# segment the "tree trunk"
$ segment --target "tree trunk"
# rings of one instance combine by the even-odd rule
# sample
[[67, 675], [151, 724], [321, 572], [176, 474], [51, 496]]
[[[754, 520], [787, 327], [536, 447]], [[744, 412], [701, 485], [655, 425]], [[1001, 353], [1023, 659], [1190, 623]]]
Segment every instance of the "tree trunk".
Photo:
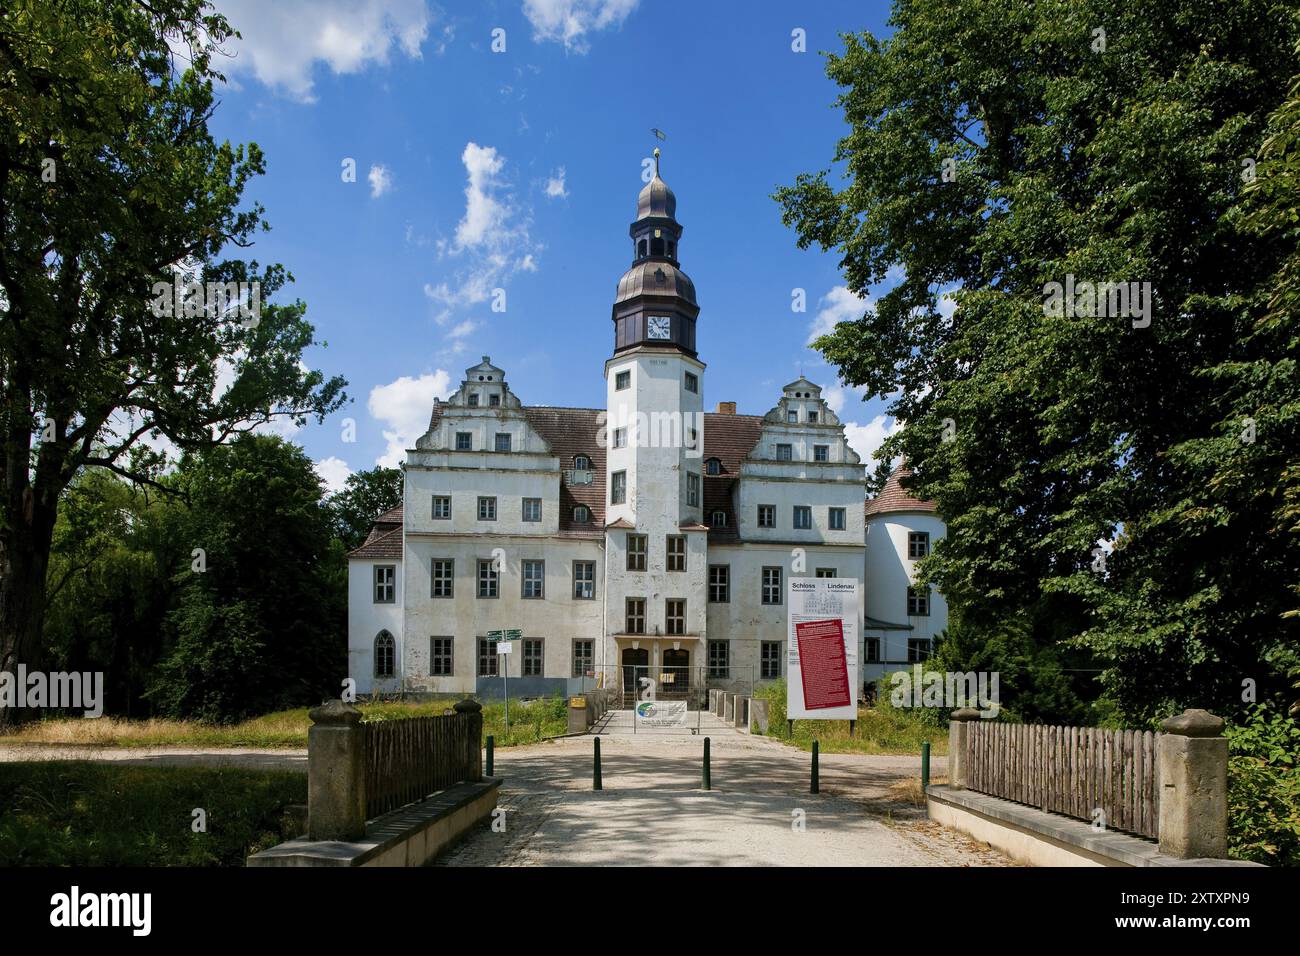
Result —
[[[0, 533], [0, 670], [16, 675], [18, 664], [25, 664], [29, 671], [40, 669], [43, 662], [41, 638], [45, 605], [45, 586], [56, 513], [55, 504], [41, 502], [29, 486], [7, 500]], [[39, 715], [20, 709], [0, 708], [0, 728]]]

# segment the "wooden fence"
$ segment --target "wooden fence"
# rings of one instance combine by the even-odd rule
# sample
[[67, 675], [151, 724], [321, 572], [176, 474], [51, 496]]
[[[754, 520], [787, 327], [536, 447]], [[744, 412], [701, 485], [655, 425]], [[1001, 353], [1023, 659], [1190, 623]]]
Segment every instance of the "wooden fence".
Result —
[[419, 800], [459, 782], [481, 779], [481, 742], [482, 718], [479, 712], [458, 713], [452, 715], [406, 718], [362, 723], [365, 740], [365, 816], [372, 818]]
[[967, 788], [1091, 822], [1098, 807], [1104, 814], [1104, 826], [1154, 838], [1158, 836], [1159, 809], [1156, 773], [1156, 747], [1160, 734], [1145, 731], [995, 723], [981, 720], [971, 722], [967, 737]]

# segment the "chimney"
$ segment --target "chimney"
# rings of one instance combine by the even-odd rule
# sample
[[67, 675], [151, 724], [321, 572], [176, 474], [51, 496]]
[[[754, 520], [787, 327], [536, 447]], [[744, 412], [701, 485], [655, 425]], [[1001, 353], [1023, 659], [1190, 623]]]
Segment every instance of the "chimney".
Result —
[[718, 402], [716, 408], [716, 414], [732, 415], [736, 414], [736, 402]]

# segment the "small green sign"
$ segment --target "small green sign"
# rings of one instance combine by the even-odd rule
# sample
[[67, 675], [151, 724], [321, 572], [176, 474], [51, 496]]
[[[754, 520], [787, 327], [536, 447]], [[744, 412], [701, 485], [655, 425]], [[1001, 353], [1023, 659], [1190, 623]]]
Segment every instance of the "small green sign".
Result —
[[509, 629], [504, 631], [504, 640], [520, 640], [522, 637], [522, 631], [519, 629]]
[[489, 640], [500, 640], [504, 639], [502, 630], [489, 630], [486, 635]]

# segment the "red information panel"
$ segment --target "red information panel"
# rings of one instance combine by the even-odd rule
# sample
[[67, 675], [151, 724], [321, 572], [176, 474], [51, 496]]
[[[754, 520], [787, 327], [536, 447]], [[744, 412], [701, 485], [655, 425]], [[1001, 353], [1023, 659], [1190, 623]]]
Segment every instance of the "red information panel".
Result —
[[795, 623], [805, 709], [812, 710], [848, 706], [852, 703], [844, 644], [842, 622], [838, 619]]

